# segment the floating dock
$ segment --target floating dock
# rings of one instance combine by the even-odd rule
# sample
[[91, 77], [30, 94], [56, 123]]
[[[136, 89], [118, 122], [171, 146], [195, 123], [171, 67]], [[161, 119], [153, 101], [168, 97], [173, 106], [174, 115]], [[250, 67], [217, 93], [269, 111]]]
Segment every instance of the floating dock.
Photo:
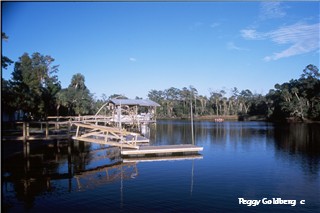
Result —
[[122, 149], [121, 151], [121, 155], [126, 156], [135, 156], [154, 155], [164, 155], [176, 153], [180, 153], [189, 154], [196, 153], [200, 151], [203, 151], [203, 147], [201, 147], [189, 144], [185, 144], [183, 145], [174, 145], [154, 146], [141, 146], [140, 145], [138, 149]]
[[133, 157], [125, 158], [121, 161], [124, 163], [132, 163], [149, 162], [167, 161], [173, 161], [190, 160], [195, 160], [203, 159], [203, 156], [199, 154], [195, 154], [197, 155], [191, 155], [173, 156], [162, 156], [144, 157]]

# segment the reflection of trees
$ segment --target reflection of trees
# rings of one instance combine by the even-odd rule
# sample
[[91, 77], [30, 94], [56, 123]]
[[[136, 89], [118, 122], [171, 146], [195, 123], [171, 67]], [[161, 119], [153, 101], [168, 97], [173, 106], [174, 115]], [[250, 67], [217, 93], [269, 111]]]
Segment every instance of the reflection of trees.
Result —
[[21, 153], [2, 159], [2, 193], [5, 201], [4, 208], [8, 207], [10, 197], [15, 196], [18, 201], [23, 201], [25, 209], [30, 209], [34, 205], [35, 197], [50, 193], [58, 193], [62, 188], [55, 185], [57, 180], [68, 180], [68, 186], [64, 188], [72, 191], [72, 185], [74, 174], [88, 170], [91, 164], [97, 165], [101, 164], [105, 165], [109, 163], [113, 164], [118, 161], [120, 157], [118, 148], [107, 148], [103, 147], [93, 150], [92, 149], [92, 144], [80, 142], [58, 142], [47, 144], [49, 145], [38, 144], [39, 148], [35, 146], [37, 142], [31, 142], [31, 150], [29, 154], [25, 155]]
[[[187, 144], [191, 144], [191, 131], [190, 122], [186, 121], [169, 121], [165, 122], [158, 122], [156, 126], [156, 130], [151, 132], [151, 136], [150, 139], [155, 138], [157, 139], [157, 145], [166, 145]], [[149, 141], [152, 142], [152, 140]]]
[[276, 125], [274, 130], [277, 148], [286, 150], [294, 154], [300, 153], [307, 154], [311, 156], [319, 156], [320, 150], [320, 124], [292, 124], [284, 126]]
[[[274, 125], [270, 123], [260, 122], [225, 122], [221, 123], [207, 122], [195, 122], [194, 127], [196, 144], [199, 143], [212, 143], [220, 146], [224, 146], [228, 143], [235, 147], [241, 143], [242, 148], [254, 148], [253, 143], [263, 140], [273, 142], [278, 150], [288, 153], [291, 161], [296, 161], [302, 164], [303, 169], [308, 173], [313, 174], [318, 174], [320, 162], [320, 124], [294, 124]], [[156, 126], [156, 131], [151, 131], [151, 141], [155, 141], [152, 137], [157, 139], [157, 145], [166, 144], [174, 145], [183, 143], [187, 144], [191, 144], [191, 132], [190, 121], [159, 121]]]
[[303, 168], [309, 170], [305, 172], [312, 174], [317, 174], [320, 170], [319, 166], [320, 162], [320, 124], [301, 124], [297, 124], [283, 125], [275, 125], [274, 131], [275, 143], [276, 148], [280, 151], [287, 152], [291, 158], [298, 158], [301, 163]]
[[[256, 137], [261, 137], [261, 134], [266, 134], [269, 128], [267, 123], [261, 123], [257, 124], [256, 122], [214, 122], [195, 122], [194, 127], [196, 142], [204, 141], [208, 141], [211, 143], [225, 143], [228, 141], [237, 142], [237, 141], [241, 142], [250, 141]], [[191, 130], [190, 121], [169, 121], [167, 122], [158, 122], [156, 126], [156, 131], [152, 131], [152, 133], [157, 135], [152, 135], [150, 136], [157, 139], [157, 143], [162, 144], [168, 144], [172, 145], [184, 143], [187, 144], [191, 144]]]
[[[38, 151], [40, 150], [35, 148], [37, 147], [31, 148], [31, 152], [27, 155], [21, 154], [14, 155], [2, 160], [2, 173], [6, 176], [2, 176], [3, 182], [3, 193], [5, 197], [7, 193], [15, 193], [17, 200], [24, 202], [24, 208], [28, 209], [32, 208], [36, 196], [52, 191], [52, 188], [50, 186], [50, 174], [56, 174], [59, 168], [59, 163], [67, 160], [64, 149], [50, 145], [44, 150]], [[36, 142], [32, 142], [34, 146]]]
[[62, 147], [50, 145], [37, 150], [31, 148], [31, 152], [29, 156], [25, 156], [22, 154], [12, 156], [4, 160], [3, 174], [2, 179], [3, 209], [7, 210], [11, 207], [19, 206], [18, 201], [22, 202], [25, 210], [29, 210], [33, 208], [37, 197], [41, 197], [51, 195], [56, 196], [63, 193], [74, 191], [80, 191], [93, 189], [113, 182], [121, 181], [121, 194], [123, 189], [122, 181], [134, 178], [138, 176], [137, 162], [144, 162], [170, 160], [179, 160], [202, 159], [202, 155], [186, 156], [167, 156], [157, 157], [120, 159], [119, 147], [99, 147], [99, 145], [91, 145], [81, 142], [76, 142], [72, 143], [67, 143]]

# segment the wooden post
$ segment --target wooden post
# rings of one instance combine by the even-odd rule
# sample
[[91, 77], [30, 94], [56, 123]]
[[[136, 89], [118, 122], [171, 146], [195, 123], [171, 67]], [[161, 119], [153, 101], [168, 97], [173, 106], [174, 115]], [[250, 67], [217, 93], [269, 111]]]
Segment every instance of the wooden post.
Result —
[[24, 143], [25, 143], [27, 139], [26, 128], [26, 122], [23, 122], [23, 129], [22, 127], [23, 135], [23, 139]]
[[48, 121], [46, 121], [46, 128], [45, 132], [46, 136], [46, 139], [48, 139], [49, 133], [49, 126], [48, 128], [49, 124], [48, 126]]
[[28, 138], [30, 135], [30, 125], [29, 127], [30, 123], [28, 121], [26, 124], [26, 134]]
[[71, 122], [69, 120], [68, 125], [68, 138], [70, 138], [71, 130]]
[[26, 142], [26, 150], [27, 158], [29, 158], [30, 150], [30, 143], [28, 142]]
[[80, 126], [77, 126], [76, 135], [76, 137], [78, 137], [79, 131]]
[[108, 135], [109, 135], [108, 131], [106, 132], [105, 133], [105, 142], [108, 142]]
[[122, 142], [123, 139], [122, 136], [122, 129], [120, 132], [120, 140], [121, 146], [120, 149], [122, 153], [123, 140]]

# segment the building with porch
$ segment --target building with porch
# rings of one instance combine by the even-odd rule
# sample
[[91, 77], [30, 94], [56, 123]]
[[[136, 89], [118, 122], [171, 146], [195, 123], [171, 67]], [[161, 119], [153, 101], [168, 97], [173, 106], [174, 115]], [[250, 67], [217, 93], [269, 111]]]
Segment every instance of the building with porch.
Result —
[[129, 125], [136, 125], [140, 126], [142, 124], [147, 124], [156, 122], [156, 110], [158, 106], [161, 106], [159, 104], [153, 101], [146, 99], [110, 99], [108, 102], [107, 107], [108, 109], [111, 113], [113, 122], [119, 124], [117, 125], [121, 127], [122, 124]]

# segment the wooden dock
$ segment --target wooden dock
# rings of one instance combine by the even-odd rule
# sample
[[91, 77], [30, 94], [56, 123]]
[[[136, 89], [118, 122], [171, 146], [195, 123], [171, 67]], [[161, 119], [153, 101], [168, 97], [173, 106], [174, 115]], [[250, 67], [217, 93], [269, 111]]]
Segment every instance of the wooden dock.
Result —
[[185, 144], [183, 145], [175, 145], [155, 146], [139, 146], [139, 148], [135, 150], [131, 149], [125, 149], [121, 150], [121, 155], [126, 156], [135, 156], [154, 155], [166, 155], [176, 153], [182, 153], [187, 154], [198, 153], [199, 151], [203, 151], [203, 147], [201, 147], [189, 144]]
[[191, 155], [203, 150], [203, 147], [196, 146], [191, 144], [177, 145], [153, 146], [149, 146], [149, 139], [144, 137], [137, 133], [127, 131], [126, 129], [107, 126], [96, 124], [92, 122], [88, 123], [84, 121], [70, 121], [40, 122], [18, 122], [14, 124], [21, 125], [11, 130], [1, 131], [8, 134], [1, 136], [2, 141], [22, 140], [26, 148], [27, 152], [29, 152], [29, 141], [36, 140], [54, 140], [71, 139], [92, 143], [103, 144], [111, 146], [120, 147], [121, 149], [121, 156], [145, 156], [149, 157], [154, 155], [163, 156], [174, 155], [175, 153], [179, 153]]
[[174, 161], [189, 160], [193, 160], [198, 159], [196, 160], [203, 159], [203, 156], [199, 154], [195, 154], [197, 155], [191, 155], [173, 156], [161, 156], [143, 157], [135, 157], [123, 158], [122, 162], [125, 163], [132, 163], [149, 162], [168, 161]]
[[39, 135], [23, 136], [2, 136], [1, 140], [4, 141], [31, 141], [54, 140], [64, 140], [71, 139], [71, 136], [68, 134], [51, 135], [47, 135], [41, 134], [43, 135]]
[[45, 140], [61, 140], [65, 139], [66, 140], [71, 138], [71, 134], [75, 133], [71, 128], [71, 122], [67, 121], [60, 122], [56, 121], [46, 121], [42, 122], [32, 121], [27, 122], [7, 122], [14, 128], [10, 129], [5, 128], [0, 131], [2, 131], [1, 140], [4, 141], [22, 141]]

